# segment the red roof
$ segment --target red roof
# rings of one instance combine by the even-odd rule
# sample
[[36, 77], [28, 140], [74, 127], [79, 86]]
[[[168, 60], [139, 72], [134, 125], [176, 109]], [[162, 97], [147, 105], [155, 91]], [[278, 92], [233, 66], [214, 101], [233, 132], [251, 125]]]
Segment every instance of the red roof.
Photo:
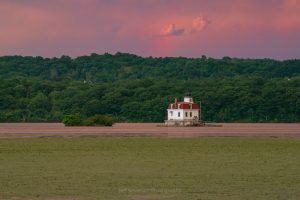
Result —
[[[176, 102], [178, 103], [173, 103], [169, 104], [168, 109], [171, 109], [172, 104], [173, 105], [173, 109], [195, 109], [199, 109], [199, 105], [195, 103], [183, 102]], [[179, 104], [179, 108], [178, 107]]]

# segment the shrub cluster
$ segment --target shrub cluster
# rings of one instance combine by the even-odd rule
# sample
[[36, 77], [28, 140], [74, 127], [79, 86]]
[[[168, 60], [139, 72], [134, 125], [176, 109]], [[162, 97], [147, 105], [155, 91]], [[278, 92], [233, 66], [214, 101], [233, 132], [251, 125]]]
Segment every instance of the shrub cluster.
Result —
[[62, 122], [66, 125], [64, 126], [78, 126], [82, 125], [82, 120], [81, 116], [77, 115], [67, 115], [65, 116], [64, 117]]
[[96, 115], [88, 118], [84, 118], [79, 115], [65, 115], [62, 122], [66, 125], [64, 126], [111, 126], [113, 125], [115, 120], [110, 116], [102, 115]]

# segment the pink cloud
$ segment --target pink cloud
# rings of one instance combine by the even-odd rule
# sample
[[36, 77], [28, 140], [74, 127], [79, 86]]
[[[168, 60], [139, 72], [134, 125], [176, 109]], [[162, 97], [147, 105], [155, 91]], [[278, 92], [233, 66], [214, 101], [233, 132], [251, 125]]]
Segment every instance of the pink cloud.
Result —
[[192, 21], [192, 32], [197, 32], [202, 31], [208, 26], [209, 22], [208, 20], [201, 16], [196, 18]]
[[183, 28], [177, 28], [175, 24], [170, 24], [166, 26], [161, 30], [159, 35], [164, 36], [181, 36], [185, 34], [187, 29], [192, 31], [190, 33], [202, 32], [201, 31], [205, 30], [209, 23], [209, 21], [205, 18], [201, 16], [194, 19], [190, 25], [190, 19], [188, 18], [184, 20], [182, 20], [185, 25], [185, 27]]

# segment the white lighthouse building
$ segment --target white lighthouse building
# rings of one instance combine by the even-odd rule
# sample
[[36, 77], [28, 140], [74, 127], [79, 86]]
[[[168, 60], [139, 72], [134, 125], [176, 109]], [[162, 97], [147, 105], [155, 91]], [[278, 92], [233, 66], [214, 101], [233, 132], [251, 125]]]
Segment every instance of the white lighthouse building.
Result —
[[199, 123], [199, 115], [200, 107], [198, 104], [194, 103], [193, 98], [189, 95], [185, 96], [183, 102], [178, 102], [176, 97], [174, 102], [170, 104], [169, 105], [167, 111], [168, 119], [164, 123], [168, 126], [191, 126], [198, 125]]

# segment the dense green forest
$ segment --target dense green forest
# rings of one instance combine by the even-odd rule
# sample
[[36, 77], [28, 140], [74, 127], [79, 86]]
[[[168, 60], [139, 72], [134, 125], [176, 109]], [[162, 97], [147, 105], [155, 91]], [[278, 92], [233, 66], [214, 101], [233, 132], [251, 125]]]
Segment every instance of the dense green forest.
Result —
[[0, 57], [0, 122], [32, 121], [59, 121], [67, 114], [78, 114], [87, 117], [99, 114], [111, 115], [122, 121], [162, 122], [166, 116], [166, 107], [176, 97], [181, 97], [188, 92], [192, 93], [195, 101], [202, 103], [202, 112], [205, 121], [226, 122], [300, 122], [300, 60], [293, 60], [279, 61], [268, 59], [239, 59], [227, 57], [220, 59], [214, 59], [203, 56], [197, 59], [187, 58], [155, 58], [149, 57], [145, 58], [130, 54], [118, 53], [114, 55], [109, 54], [99, 55], [95, 54], [74, 58], [63, 56], [59, 58], [26, 57], [18, 56], [6, 56]]

